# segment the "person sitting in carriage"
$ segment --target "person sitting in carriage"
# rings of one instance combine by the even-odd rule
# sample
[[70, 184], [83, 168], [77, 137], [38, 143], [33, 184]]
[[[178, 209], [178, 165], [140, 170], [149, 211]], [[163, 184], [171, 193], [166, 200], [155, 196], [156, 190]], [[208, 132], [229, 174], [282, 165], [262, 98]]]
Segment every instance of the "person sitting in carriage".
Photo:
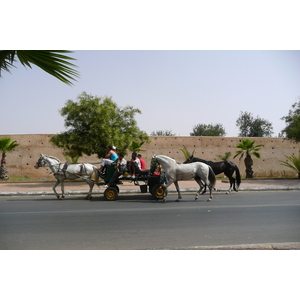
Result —
[[139, 158], [141, 166], [141, 170], [144, 171], [142, 170], [146, 170], [146, 163], [142, 157], [141, 153], [140, 155], [139, 153], [137, 156]]
[[106, 188], [107, 188], [111, 186], [117, 182], [119, 178], [120, 179], [123, 178], [123, 174], [127, 171], [127, 162], [124, 157], [124, 156], [125, 155], [120, 153], [117, 162], [117, 169], [105, 187]]
[[135, 179], [135, 175], [140, 174], [141, 172], [141, 164], [136, 152], [134, 152], [133, 151], [131, 160], [127, 162], [127, 168], [129, 173], [128, 178], [130, 178]]
[[127, 162], [124, 157], [124, 154], [119, 154], [119, 157], [117, 162], [118, 168], [119, 173], [121, 173], [120, 175], [124, 174], [127, 170]]
[[118, 160], [118, 154], [116, 152], [116, 148], [117, 147], [109, 145], [108, 148], [107, 152], [105, 156], [105, 158], [103, 158], [101, 162], [101, 166], [99, 170], [102, 174], [104, 167], [105, 167], [114, 163]]

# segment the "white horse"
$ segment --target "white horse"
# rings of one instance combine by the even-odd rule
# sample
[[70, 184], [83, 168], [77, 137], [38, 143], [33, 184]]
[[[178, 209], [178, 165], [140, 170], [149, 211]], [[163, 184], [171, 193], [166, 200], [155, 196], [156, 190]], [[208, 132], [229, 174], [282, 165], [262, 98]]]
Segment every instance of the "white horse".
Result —
[[[183, 180], [188, 180], [194, 178], [197, 183], [199, 184], [200, 188], [196, 193], [195, 200], [197, 200], [198, 196], [205, 184], [209, 187], [210, 192], [210, 196], [207, 201], [212, 201], [212, 190], [216, 183], [216, 178], [214, 173], [211, 167], [205, 164], [200, 162], [196, 162], [188, 164], [182, 164], [177, 162], [173, 159], [169, 157], [162, 155], [153, 155], [151, 161], [151, 167], [150, 171], [153, 172], [157, 165], [161, 165], [165, 172], [168, 182], [165, 187], [166, 190], [173, 182], [175, 186], [178, 194], [178, 199], [175, 201], [179, 201], [182, 199], [178, 185], [178, 181]], [[166, 202], [164, 194], [163, 202]]]
[[[90, 188], [90, 189], [85, 199], [92, 199], [91, 195], [96, 180], [97, 183], [98, 177], [98, 173], [96, 168], [94, 165], [87, 163], [79, 163], [73, 164], [65, 163], [61, 163], [59, 159], [55, 158], [56, 157], [40, 154], [40, 156], [34, 167], [37, 169], [40, 167], [45, 167], [47, 164], [57, 180], [52, 188], [55, 194], [58, 199], [64, 199], [64, 180], [68, 179], [73, 180], [80, 178], [86, 181]], [[62, 194], [61, 198], [55, 189], [61, 183], [61, 190]], [[92, 176], [95, 181], [91, 180]]]

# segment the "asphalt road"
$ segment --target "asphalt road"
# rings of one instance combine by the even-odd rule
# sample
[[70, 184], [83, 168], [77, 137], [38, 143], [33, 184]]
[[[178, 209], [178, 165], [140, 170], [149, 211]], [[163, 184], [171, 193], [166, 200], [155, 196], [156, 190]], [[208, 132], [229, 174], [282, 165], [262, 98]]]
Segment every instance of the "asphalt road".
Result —
[[274, 192], [240, 192], [227, 195], [223, 192], [214, 193], [213, 202], [206, 202], [207, 195], [200, 196], [198, 201], [194, 201], [194, 194], [183, 194], [183, 200], [179, 203], [173, 201], [177, 198], [177, 194], [169, 194], [166, 203], [153, 200], [152, 196], [144, 194], [132, 195], [119, 195], [118, 201], [87, 201], [81, 196], [70, 196], [63, 201], [55, 199], [54, 196], [12, 197], [0, 197], [0, 249], [153, 249], [195, 249], [206, 246], [253, 244], [300, 243], [300, 191]]

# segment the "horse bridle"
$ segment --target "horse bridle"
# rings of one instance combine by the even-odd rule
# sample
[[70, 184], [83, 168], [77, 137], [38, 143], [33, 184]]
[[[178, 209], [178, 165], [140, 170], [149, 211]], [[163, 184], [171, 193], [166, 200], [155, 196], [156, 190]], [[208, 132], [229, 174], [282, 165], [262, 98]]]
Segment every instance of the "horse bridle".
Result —
[[[37, 169], [41, 167], [48, 167], [46, 166], [50, 167], [50, 165], [48, 165], [46, 161], [45, 161], [43, 157], [40, 157], [36, 163], [34, 167]], [[53, 164], [51, 166], [55, 165], [57, 164]], [[61, 163], [57, 163], [58, 165]]]
[[41, 156], [36, 163], [34, 167], [37, 169], [37, 168], [41, 167], [45, 167], [46, 163]]
[[193, 161], [193, 157], [192, 156], [187, 159], [186, 160], [184, 163], [185, 164], [192, 163]]

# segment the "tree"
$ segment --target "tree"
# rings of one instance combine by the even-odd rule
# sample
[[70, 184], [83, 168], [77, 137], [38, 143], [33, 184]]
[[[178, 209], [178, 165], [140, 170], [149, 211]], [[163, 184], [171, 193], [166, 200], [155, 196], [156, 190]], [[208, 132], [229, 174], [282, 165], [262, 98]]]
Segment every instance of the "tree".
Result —
[[253, 172], [252, 168], [253, 162], [251, 155], [251, 154], [258, 158], [260, 158], [260, 152], [259, 154], [260, 147], [262, 147], [265, 145], [254, 145], [255, 141], [251, 141], [248, 139], [244, 139], [235, 147], [240, 149], [241, 150], [236, 151], [236, 156], [235, 154], [234, 158], [240, 155], [240, 160], [242, 159], [245, 154], [245, 157], [244, 162], [246, 169], [246, 178], [253, 178]]
[[15, 141], [11, 141], [13, 140], [9, 137], [5, 137], [0, 139], [0, 152], [2, 152], [1, 162], [0, 167], [0, 179], [5, 180], [9, 180], [8, 173], [6, 166], [6, 153], [14, 151], [14, 149], [18, 146], [20, 145]]
[[226, 134], [225, 129], [224, 129], [222, 124], [214, 124], [216, 125], [211, 124], [205, 125], [207, 124], [199, 124], [194, 126], [193, 131], [194, 132], [190, 133], [190, 136], [225, 136]]
[[294, 171], [296, 171], [298, 175], [298, 179], [300, 179], [300, 150], [298, 156], [299, 157], [297, 157], [293, 155], [289, 156], [284, 156], [291, 162], [284, 161], [280, 161], [281, 165], [285, 166], [293, 170]]
[[65, 119], [65, 126], [68, 130], [52, 137], [50, 140], [54, 145], [64, 149], [65, 153], [72, 157], [81, 156], [84, 154], [88, 155], [97, 154], [100, 159], [105, 155], [108, 145], [113, 145], [117, 147], [117, 151], [126, 153], [126, 150], [131, 146], [133, 141], [142, 143], [150, 141], [148, 135], [137, 127], [137, 123], [134, 117], [136, 113], [141, 113], [141, 111], [130, 106], [122, 108], [117, 105], [112, 99], [107, 97], [103, 98], [97, 96], [89, 95], [84, 92], [77, 97], [77, 101], [68, 100], [60, 112]]
[[285, 129], [282, 130], [282, 134], [287, 138], [293, 140], [297, 142], [300, 142], [300, 98], [299, 96], [299, 101], [293, 104], [291, 110], [290, 108], [288, 116], [285, 116], [280, 119], [285, 121], [286, 125]]
[[17, 56], [21, 64], [26, 67], [32, 68], [31, 64], [38, 66], [46, 72], [67, 84], [72, 85], [72, 82], [69, 80], [75, 80], [75, 77], [79, 77], [79, 73], [73, 68], [77, 66], [68, 61], [76, 60], [64, 54], [72, 53], [72, 51], [62, 50], [49, 51], [47, 50], [0, 50], [0, 78], [2, 76], [1, 71], [4, 70], [10, 72], [10, 69], [16, 66], [14, 64], [16, 60], [15, 57]]
[[177, 134], [173, 134], [171, 130], [160, 130], [156, 131], [152, 131], [150, 135], [153, 136], [174, 136]]
[[267, 120], [263, 119], [259, 117], [254, 118], [252, 114], [248, 112], [241, 112], [240, 116], [239, 117], [236, 121], [236, 125], [239, 129], [240, 130], [239, 135], [241, 137], [270, 137], [273, 133], [273, 128], [271, 123]]

